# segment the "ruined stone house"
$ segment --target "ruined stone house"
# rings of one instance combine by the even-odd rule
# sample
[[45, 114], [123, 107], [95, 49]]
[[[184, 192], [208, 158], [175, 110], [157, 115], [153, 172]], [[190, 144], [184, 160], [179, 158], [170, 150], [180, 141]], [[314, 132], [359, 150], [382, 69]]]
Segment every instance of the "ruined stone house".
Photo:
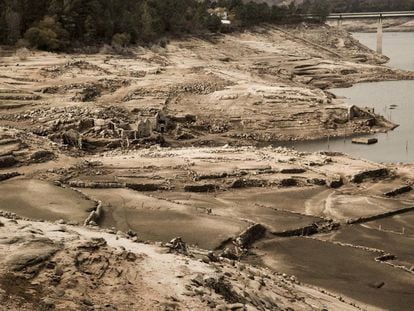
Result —
[[155, 127], [156, 131], [160, 133], [164, 133], [167, 131], [168, 119], [166, 115], [163, 111], [158, 111], [155, 117], [156, 124]]
[[137, 125], [136, 134], [137, 138], [142, 138], [151, 136], [152, 132], [152, 125], [150, 120], [146, 118], [147, 119], [141, 120], [140, 119]]

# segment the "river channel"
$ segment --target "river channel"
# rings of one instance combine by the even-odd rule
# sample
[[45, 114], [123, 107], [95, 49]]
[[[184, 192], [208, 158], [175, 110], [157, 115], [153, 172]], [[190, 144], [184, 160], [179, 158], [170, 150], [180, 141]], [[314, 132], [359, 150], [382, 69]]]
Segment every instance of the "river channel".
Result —
[[[347, 102], [362, 107], [373, 107], [377, 113], [381, 114], [400, 126], [394, 130], [387, 133], [365, 135], [369, 137], [376, 137], [380, 141], [376, 144], [367, 146], [352, 144], [350, 138], [340, 138], [303, 142], [294, 142], [288, 145], [300, 151], [309, 151], [328, 150], [344, 152], [355, 157], [359, 157], [378, 162], [395, 162], [414, 163], [414, 81], [392, 81], [388, 82], [362, 83], [349, 88], [329, 90], [338, 96], [345, 97]], [[390, 59], [389, 66], [407, 70], [414, 70], [414, 31], [404, 33], [384, 33], [383, 51]], [[376, 45], [376, 33], [355, 33], [354, 37], [367, 46], [374, 49]]]

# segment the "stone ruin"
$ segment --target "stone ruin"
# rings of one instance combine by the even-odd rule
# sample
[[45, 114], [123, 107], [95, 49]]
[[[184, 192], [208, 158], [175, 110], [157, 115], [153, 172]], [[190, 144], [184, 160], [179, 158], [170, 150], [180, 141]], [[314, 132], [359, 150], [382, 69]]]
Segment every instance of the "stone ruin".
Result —
[[155, 117], [156, 121], [156, 125], [155, 127], [157, 132], [161, 133], [165, 133], [167, 130], [168, 120], [166, 114], [162, 111], [158, 111]]
[[148, 119], [143, 119], [145, 120], [140, 120], [137, 125], [136, 133], [136, 137], [139, 138], [143, 138], [151, 136], [152, 132], [152, 125], [150, 120]]
[[374, 113], [374, 108], [370, 108], [366, 107], [365, 109], [360, 108], [354, 105], [352, 105], [348, 107], [348, 119], [351, 120], [355, 118], [364, 118], [373, 117], [375, 112]]

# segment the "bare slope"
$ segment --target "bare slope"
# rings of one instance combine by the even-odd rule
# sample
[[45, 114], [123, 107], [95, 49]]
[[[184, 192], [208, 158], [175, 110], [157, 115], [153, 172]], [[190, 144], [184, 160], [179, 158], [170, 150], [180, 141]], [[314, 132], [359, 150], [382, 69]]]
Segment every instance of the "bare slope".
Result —
[[333, 295], [312, 287], [303, 285], [294, 278], [238, 263], [234, 264], [229, 260], [221, 258], [215, 262], [199, 261], [197, 257], [207, 258], [206, 254], [195, 250], [188, 250], [195, 255], [181, 255], [172, 250], [171, 254], [168, 247], [136, 243], [122, 234], [117, 235], [102, 231], [70, 226], [10, 219], [0, 217], [0, 288], [1, 310], [19, 311], [30, 310], [205, 310], [281, 310], [289, 307], [297, 309], [318, 310], [325, 308], [345, 310], [358, 310], [357, 306], [339, 299]]

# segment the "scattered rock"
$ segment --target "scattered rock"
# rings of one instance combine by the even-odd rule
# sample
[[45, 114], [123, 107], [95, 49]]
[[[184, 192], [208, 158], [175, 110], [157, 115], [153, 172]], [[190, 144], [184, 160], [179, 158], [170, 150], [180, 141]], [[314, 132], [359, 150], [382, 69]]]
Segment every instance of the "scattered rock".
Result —
[[170, 251], [171, 252], [175, 252], [186, 255], [189, 255], [189, 252], [187, 244], [183, 241], [181, 237], [178, 237], [173, 239], [168, 243], [166, 243], [166, 247], [168, 247]]

